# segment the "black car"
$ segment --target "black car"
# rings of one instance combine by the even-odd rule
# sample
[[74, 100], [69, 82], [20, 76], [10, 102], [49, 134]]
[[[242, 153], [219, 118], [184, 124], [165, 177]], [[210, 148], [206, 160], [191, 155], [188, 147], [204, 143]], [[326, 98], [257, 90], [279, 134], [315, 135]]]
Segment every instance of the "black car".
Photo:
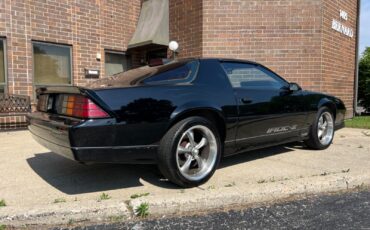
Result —
[[260, 64], [248, 61], [224, 59], [185, 59], [158, 66], [146, 66], [121, 73], [112, 77], [98, 80], [86, 87], [46, 87], [37, 89], [38, 104], [37, 111], [28, 115], [29, 129], [37, 141], [52, 151], [79, 162], [140, 163], [156, 163], [163, 174], [174, 183], [186, 187], [195, 186], [205, 182], [212, 176], [222, 156], [228, 156], [246, 151], [290, 142], [303, 141], [312, 149], [325, 149], [332, 143], [335, 129], [342, 127], [346, 109], [342, 101], [332, 96], [302, 90], [296, 83], [289, 83], [275, 73]]

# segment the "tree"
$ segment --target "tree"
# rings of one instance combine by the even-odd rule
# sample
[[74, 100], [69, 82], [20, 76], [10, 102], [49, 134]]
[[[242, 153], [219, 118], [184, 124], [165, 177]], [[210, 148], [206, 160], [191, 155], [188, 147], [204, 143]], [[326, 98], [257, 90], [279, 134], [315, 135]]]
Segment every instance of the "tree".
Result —
[[361, 105], [365, 107], [369, 112], [370, 108], [370, 47], [367, 47], [364, 52], [360, 60], [359, 66], [359, 70], [358, 99], [359, 100]]

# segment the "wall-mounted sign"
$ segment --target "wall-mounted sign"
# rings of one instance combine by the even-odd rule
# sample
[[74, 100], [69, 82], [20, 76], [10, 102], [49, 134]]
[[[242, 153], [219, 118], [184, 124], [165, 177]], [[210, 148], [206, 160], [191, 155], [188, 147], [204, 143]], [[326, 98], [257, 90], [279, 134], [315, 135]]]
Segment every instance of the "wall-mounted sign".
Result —
[[93, 69], [85, 69], [85, 78], [99, 78], [100, 72], [99, 70]]
[[346, 11], [340, 10], [340, 18], [346, 20], [347, 22], [348, 18], [348, 13]]
[[[353, 38], [354, 34], [354, 32], [352, 28], [346, 26], [341, 22], [335, 19], [333, 19], [332, 22], [332, 29], [336, 30], [336, 31], [341, 33], [349, 37]], [[347, 21], [348, 19], [348, 13], [346, 11], [340, 10], [340, 18], [343, 20]]]

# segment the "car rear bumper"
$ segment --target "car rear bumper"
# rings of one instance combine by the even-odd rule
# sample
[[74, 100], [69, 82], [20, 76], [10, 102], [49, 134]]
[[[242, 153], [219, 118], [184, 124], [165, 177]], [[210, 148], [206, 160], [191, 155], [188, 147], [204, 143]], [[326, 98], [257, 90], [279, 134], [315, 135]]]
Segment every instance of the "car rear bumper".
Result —
[[[159, 145], [110, 145], [115, 142], [112, 139], [115, 135], [117, 127], [111, 121], [111, 119], [101, 120], [95, 122], [92, 120], [84, 121], [71, 118], [50, 115], [38, 112], [35, 112], [27, 115], [28, 128], [35, 140], [42, 145], [53, 152], [75, 161], [81, 162], [116, 163], [140, 163], [142, 164], [155, 163], [156, 153]], [[118, 126], [122, 129], [124, 126]], [[108, 123], [111, 125], [103, 125]]]
[[32, 135], [35, 140], [40, 144], [53, 152], [63, 156], [72, 160], [77, 160], [72, 149], [72, 148], [51, 142], [50, 140], [44, 138], [48, 138], [46, 137], [47, 132], [41, 132], [35, 131], [35, 129], [40, 129], [34, 125], [29, 125], [28, 128]]

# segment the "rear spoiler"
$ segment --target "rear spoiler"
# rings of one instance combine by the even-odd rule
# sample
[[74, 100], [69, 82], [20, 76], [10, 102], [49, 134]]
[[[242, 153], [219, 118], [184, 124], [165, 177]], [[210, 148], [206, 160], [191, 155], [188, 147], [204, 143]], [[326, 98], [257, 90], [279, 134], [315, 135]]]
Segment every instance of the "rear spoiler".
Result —
[[81, 94], [85, 95], [88, 90], [88, 89], [82, 87], [74, 86], [49, 86], [47, 87], [41, 87], [36, 90], [36, 92], [37, 96], [43, 94], [49, 94], [53, 93], [60, 94], [58, 93], [76, 94]]

